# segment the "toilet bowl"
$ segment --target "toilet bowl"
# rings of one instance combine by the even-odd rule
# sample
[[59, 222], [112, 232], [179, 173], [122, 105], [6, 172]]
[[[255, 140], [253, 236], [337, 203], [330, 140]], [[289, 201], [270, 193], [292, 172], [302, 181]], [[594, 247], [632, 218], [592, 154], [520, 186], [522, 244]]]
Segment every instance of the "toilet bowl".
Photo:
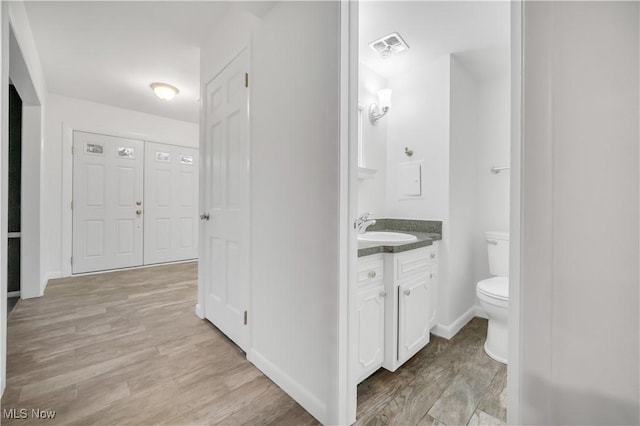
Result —
[[507, 364], [508, 342], [508, 277], [494, 277], [478, 282], [476, 289], [476, 293], [481, 306], [489, 318], [487, 334], [484, 349], [488, 356], [501, 363]]
[[509, 287], [508, 272], [509, 234], [500, 232], [486, 232], [486, 239], [487, 243], [490, 273], [496, 276], [477, 282], [476, 293], [480, 305], [488, 316], [488, 329], [484, 349], [488, 356], [499, 362], [507, 364], [508, 344], [508, 305], [509, 301], [508, 294]]

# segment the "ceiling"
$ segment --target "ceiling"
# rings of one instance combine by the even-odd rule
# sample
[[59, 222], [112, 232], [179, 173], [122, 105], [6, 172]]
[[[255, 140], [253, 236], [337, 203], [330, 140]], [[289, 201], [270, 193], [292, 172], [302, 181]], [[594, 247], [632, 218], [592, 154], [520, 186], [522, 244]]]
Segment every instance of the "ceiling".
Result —
[[[360, 5], [359, 13], [360, 25], [360, 61], [384, 77], [390, 79], [415, 67], [419, 67], [443, 54], [454, 53], [478, 80], [489, 78], [493, 75], [509, 71], [510, 15], [510, 1], [362, 1]], [[392, 32], [398, 32], [409, 45], [409, 50], [387, 59], [381, 59], [369, 48], [368, 44]]]
[[[238, 5], [223, 1], [145, 1], [137, 2], [115, 1], [26, 1], [25, 5], [48, 86], [50, 92], [185, 121], [197, 122], [199, 106], [199, 49], [203, 41], [228, 10]], [[171, 101], [162, 101], [155, 96], [149, 86], [153, 82], [164, 82], [179, 87], [180, 93]], [[272, 2], [243, 2], [243, 7], [260, 16], [270, 7]]]
[[[50, 92], [190, 122], [198, 122], [199, 48], [212, 29], [232, 7], [242, 7], [259, 16], [263, 16], [275, 2], [183, 1], [26, 1], [25, 5]], [[443, 54], [455, 52], [466, 67], [479, 79], [509, 69], [509, 2], [452, 2], [446, 1], [432, 2], [372, 1], [360, 3], [360, 39], [361, 61], [388, 79]], [[410, 47], [408, 51], [386, 60], [379, 59], [368, 47], [368, 43], [392, 32], [399, 32]], [[179, 88], [180, 94], [170, 102], [157, 99], [148, 85], [156, 81], [169, 83]]]

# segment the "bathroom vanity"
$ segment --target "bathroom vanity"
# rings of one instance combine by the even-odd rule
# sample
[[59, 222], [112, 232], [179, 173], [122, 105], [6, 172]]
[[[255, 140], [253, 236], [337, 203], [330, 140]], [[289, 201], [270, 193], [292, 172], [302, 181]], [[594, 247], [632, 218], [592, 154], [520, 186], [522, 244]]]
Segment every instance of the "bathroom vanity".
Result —
[[403, 243], [375, 242], [359, 243], [359, 254], [356, 286], [357, 302], [356, 313], [353, 317], [356, 324], [356, 359], [354, 373], [358, 384], [381, 367], [393, 372], [414, 355], [429, 342], [430, 330], [435, 324], [437, 302], [438, 264], [438, 247], [441, 234], [434, 232], [419, 232], [393, 229], [393, 232], [402, 232], [419, 237], [413, 241]]

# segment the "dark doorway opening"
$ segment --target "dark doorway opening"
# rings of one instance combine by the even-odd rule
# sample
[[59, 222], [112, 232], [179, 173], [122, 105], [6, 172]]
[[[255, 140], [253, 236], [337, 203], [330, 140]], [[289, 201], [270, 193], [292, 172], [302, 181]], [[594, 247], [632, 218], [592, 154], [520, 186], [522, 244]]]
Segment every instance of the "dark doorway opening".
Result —
[[9, 87], [9, 135], [8, 158], [8, 255], [7, 259], [8, 267], [7, 273], [8, 289], [8, 304], [7, 309], [8, 315], [15, 306], [20, 296], [21, 284], [21, 210], [21, 162], [22, 140], [22, 100], [15, 87], [12, 83]]

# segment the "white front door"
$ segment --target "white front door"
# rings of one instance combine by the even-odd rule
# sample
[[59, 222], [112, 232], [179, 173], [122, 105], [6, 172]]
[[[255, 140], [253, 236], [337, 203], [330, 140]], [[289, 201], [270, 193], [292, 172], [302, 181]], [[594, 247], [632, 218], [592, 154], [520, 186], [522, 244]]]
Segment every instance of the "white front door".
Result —
[[82, 273], [142, 265], [143, 260], [143, 216], [142, 212], [144, 143], [142, 141], [75, 131], [74, 135], [73, 198], [73, 246], [72, 269], [73, 273]]
[[198, 258], [198, 151], [195, 149], [150, 142], [145, 142], [144, 219], [144, 265], [166, 262]]
[[205, 103], [206, 125], [206, 139], [202, 150], [205, 178], [202, 228], [201, 234], [204, 239], [204, 252], [201, 257], [203, 276], [206, 288], [205, 307], [205, 316], [225, 334], [246, 351], [249, 343], [248, 310], [250, 272], [249, 265], [249, 170], [248, 123], [248, 91], [247, 86], [248, 52], [246, 49], [207, 85]]

